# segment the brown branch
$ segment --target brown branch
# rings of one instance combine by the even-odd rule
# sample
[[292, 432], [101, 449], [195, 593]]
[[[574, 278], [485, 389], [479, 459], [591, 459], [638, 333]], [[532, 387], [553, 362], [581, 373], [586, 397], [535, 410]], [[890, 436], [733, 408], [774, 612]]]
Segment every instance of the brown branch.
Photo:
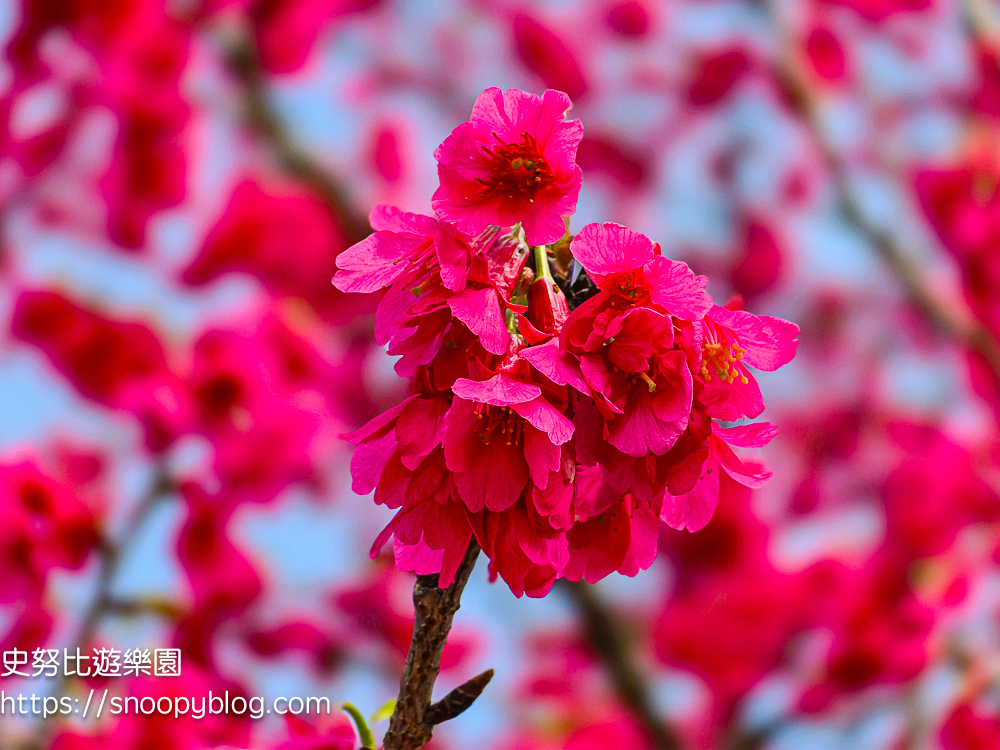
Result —
[[473, 538], [453, 582], [446, 590], [438, 588], [438, 575], [418, 575], [414, 588], [415, 621], [409, 652], [406, 659], [396, 706], [383, 742], [384, 750], [416, 750], [423, 747], [431, 738], [434, 725], [446, 719], [446, 715], [463, 702], [468, 701], [455, 715], [468, 708], [492, 677], [492, 671], [480, 675], [456, 690], [465, 694], [465, 698], [451, 694], [438, 704], [431, 705], [433, 688], [440, 669], [441, 656], [454, 616], [460, 605], [460, 598], [481, 549]]
[[[808, 79], [802, 71], [794, 46], [786, 39], [781, 39], [785, 55], [778, 60], [775, 72], [797, 113], [808, 128], [831, 173], [841, 213], [850, 225], [865, 237], [892, 273], [918, 312], [935, 327], [970, 350], [980, 355], [1000, 383], [1000, 345], [990, 331], [975, 319], [971, 312], [964, 314], [938, 298], [931, 291], [920, 270], [894, 235], [877, 226], [866, 217], [856, 193], [849, 185], [847, 164], [825, 137], [819, 118], [820, 103], [810, 89]], [[780, 35], [785, 36], [774, 0], [757, 0], [755, 4], [762, 6], [771, 18]]]
[[227, 34], [226, 58], [230, 72], [242, 87], [244, 98], [244, 115], [248, 124], [271, 149], [282, 167], [287, 173], [308, 186], [322, 198], [334, 217], [353, 243], [365, 238], [372, 231], [366, 217], [356, 210], [342, 185], [296, 142], [272, 106], [267, 90], [265, 75], [260, 63], [258, 53], [249, 31]]
[[632, 658], [621, 627], [608, 606], [602, 600], [594, 587], [584, 582], [573, 582], [561, 578], [558, 585], [573, 601], [582, 618], [587, 640], [607, 671], [618, 697], [628, 708], [644, 729], [655, 750], [679, 750], [681, 744], [670, 728], [654, 711], [649, 695], [648, 684]]

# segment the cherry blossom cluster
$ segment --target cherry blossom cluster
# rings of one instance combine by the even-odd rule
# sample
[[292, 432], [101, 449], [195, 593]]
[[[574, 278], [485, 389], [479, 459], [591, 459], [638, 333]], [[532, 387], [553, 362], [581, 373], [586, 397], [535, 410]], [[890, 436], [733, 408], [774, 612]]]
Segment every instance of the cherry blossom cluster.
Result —
[[[787, 321], [716, 304], [705, 290], [708, 281], [681, 262], [662, 256], [660, 245], [639, 233], [616, 223], [589, 224], [572, 237], [567, 232], [583, 179], [575, 157], [584, 132], [580, 121], [566, 119], [570, 97], [552, 89], [541, 95], [491, 88], [479, 95], [469, 121], [458, 126], [436, 151], [440, 186], [433, 198], [434, 217], [378, 205], [369, 216], [374, 233], [339, 255], [333, 283], [343, 292], [382, 293], [376, 316], [375, 339], [397, 357], [396, 371], [411, 380], [410, 396], [347, 437], [358, 446], [352, 462], [353, 489], [399, 511], [372, 546], [375, 556], [392, 535], [397, 567], [423, 574], [440, 573], [440, 586], [449, 585], [473, 537], [516, 595], [544, 596], [558, 577], [594, 582], [615, 571], [632, 576], [655, 560], [661, 520], [675, 529], [699, 530], [709, 521], [718, 503], [721, 471], [750, 488], [762, 485], [771, 475], [742, 461], [732, 448], [759, 448], [773, 438], [775, 426], [764, 422], [721, 425], [760, 416], [765, 404], [751, 368], [771, 372], [793, 359], [799, 327]], [[557, 261], [567, 248], [572, 260], [565, 268]]]

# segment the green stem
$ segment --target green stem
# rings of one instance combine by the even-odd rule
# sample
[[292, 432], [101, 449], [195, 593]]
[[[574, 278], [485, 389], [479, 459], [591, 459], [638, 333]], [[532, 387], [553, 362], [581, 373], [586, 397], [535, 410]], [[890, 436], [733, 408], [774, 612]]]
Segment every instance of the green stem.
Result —
[[511, 336], [515, 336], [519, 335], [518, 322], [518, 315], [512, 310], [506, 310], [506, 326], [508, 331]]
[[346, 702], [340, 706], [343, 710], [350, 714], [354, 721], [357, 727], [360, 741], [364, 750], [375, 750], [376, 747], [373, 735], [360, 711], [352, 703]]
[[536, 274], [536, 278], [543, 278], [554, 284], [554, 278], [552, 275], [548, 259], [548, 253], [547, 246], [543, 245], [535, 246]]

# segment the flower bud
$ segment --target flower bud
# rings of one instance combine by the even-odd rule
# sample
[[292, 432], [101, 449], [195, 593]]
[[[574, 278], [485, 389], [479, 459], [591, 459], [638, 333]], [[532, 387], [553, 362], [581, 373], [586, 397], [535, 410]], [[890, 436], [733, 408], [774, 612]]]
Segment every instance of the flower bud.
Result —
[[562, 291], [550, 278], [540, 277], [531, 284], [528, 290], [528, 303], [527, 318], [538, 331], [552, 335], [558, 334], [569, 313], [568, 303]]
[[469, 273], [470, 280], [482, 283], [486, 283], [508, 292], [514, 289], [531, 251], [523, 239], [522, 233], [518, 231], [498, 236], [497, 232], [485, 232], [472, 242], [473, 255]]

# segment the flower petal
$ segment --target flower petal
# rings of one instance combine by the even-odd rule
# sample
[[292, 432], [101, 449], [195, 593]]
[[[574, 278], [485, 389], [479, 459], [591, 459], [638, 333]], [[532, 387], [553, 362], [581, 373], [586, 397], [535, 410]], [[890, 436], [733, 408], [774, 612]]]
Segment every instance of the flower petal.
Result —
[[756, 473], [741, 460], [729, 446], [720, 438], [713, 435], [711, 439], [715, 451], [718, 457], [719, 464], [733, 479], [747, 487], [754, 488], [762, 487], [770, 480], [772, 473], [768, 471], [763, 471]]
[[608, 423], [608, 442], [623, 452], [634, 457], [642, 457], [648, 452], [661, 455], [671, 448], [685, 428], [687, 421], [686, 416], [673, 421], [663, 421], [657, 417], [654, 407], [653, 395], [644, 387], [633, 389], [622, 414]]
[[549, 474], [561, 467], [561, 449], [550, 440], [545, 432], [528, 425], [524, 431], [524, 456], [529, 468], [529, 473], [536, 488], [545, 489], [549, 480]]
[[773, 371], [792, 360], [797, 350], [799, 329], [797, 325], [783, 319], [771, 316], [756, 316], [741, 310], [731, 310], [715, 305], [709, 313], [710, 317], [718, 323], [733, 330], [739, 338], [740, 344], [746, 350], [743, 359], [744, 363], [763, 371]]
[[772, 441], [777, 433], [777, 428], [774, 424], [766, 422], [760, 422], [734, 426], [729, 428], [723, 428], [714, 423], [712, 427], [713, 433], [721, 438], [730, 445], [743, 448], [762, 448]]
[[440, 274], [443, 285], [452, 292], [461, 292], [465, 287], [469, 266], [469, 247], [459, 235], [454, 224], [448, 223], [440, 226], [434, 236], [434, 245], [440, 268]]
[[608, 222], [603, 224], [593, 223], [586, 226], [576, 235], [571, 243], [571, 253], [586, 270], [593, 280], [599, 284], [605, 276], [635, 270], [654, 258], [653, 243], [643, 235], [619, 224]]
[[700, 320], [713, 306], [713, 299], [704, 291], [709, 279], [703, 275], [696, 276], [686, 263], [661, 256], [657, 256], [644, 266], [644, 276], [653, 302], [667, 310], [672, 315], [692, 321]]
[[448, 299], [448, 304], [456, 318], [465, 324], [480, 340], [484, 347], [493, 354], [506, 354], [509, 342], [509, 336], [496, 291], [491, 288], [478, 290], [466, 290]]
[[500, 373], [484, 381], [475, 381], [464, 378], [457, 379], [452, 388], [455, 394], [465, 399], [496, 406], [505, 406], [527, 402], [537, 398], [541, 395], [541, 388], [536, 385], [518, 380], [505, 373]]
[[585, 395], [589, 395], [590, 390], [580, 371], [580, 366], [576, 359], [566, 352], [560, 349], [558, 341], [553, 339], [544, 344], [530, 347], [521, 350], [518, 355], [525, 359], [540, 373], [558, 385], [570, 385]]
[[422, 237], [406, 236], [385, 231], [379, 231], [343, 251], [336, 259], [338, 270], [333, 278], [333, 283], [341, 292], [370, 293], [387, 286], [408, 268], [404, 260], [417, 250], [427, 239]]
[[697, 531], [705, 527], [711, 519], [718, 505], [719, 497], [719, 468], [714, 456], [710, 456], [703, 466], [697, 482], [691, 491], [678, 495], [665, 494], [660, 517], [662, 521], [672, 528], [678, 530]]
[[554, 445], [562, 445], [570, 440], [575, 429], [572, 421], [543, 398], [539, 397], [528, 402], [512, 404], [511, 408], [537, 429], [547, 434]]
[[369, 222], [376, 231], [385, 230], [400, 233], [408, 233], [430, 237], [436, 232], [439, 222], [435, 218], [420, 214], [406, 212], [396, 207], [383, 204], [379, 204], [374, 206], [369, 215]]

